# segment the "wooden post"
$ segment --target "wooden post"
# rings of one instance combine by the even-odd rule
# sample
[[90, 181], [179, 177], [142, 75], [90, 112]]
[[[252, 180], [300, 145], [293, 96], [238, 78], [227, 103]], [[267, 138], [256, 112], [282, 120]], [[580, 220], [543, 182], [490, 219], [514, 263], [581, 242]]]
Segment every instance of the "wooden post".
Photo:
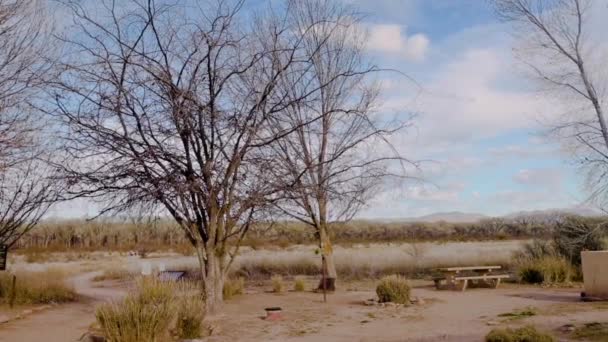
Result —
[[9, 302], [9, 306], [11, 309], [13, 308], [16, 295], [16, 275], [13, 274], [12, 280], [11, 291]]
[[325, 255], [322, 255], [322, 274], [323, 294], [323, 300], [325, 304], [327, 302], [327, 298], [326, 294], [327, 290], [326, 275], [326, 262]]

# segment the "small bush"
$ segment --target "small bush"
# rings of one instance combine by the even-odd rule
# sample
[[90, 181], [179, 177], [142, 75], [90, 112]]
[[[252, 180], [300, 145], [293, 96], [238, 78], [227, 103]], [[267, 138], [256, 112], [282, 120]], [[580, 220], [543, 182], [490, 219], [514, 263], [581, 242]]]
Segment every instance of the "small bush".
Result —
[[556, 256], [556, 252], [554, 247], [552, 243], [548, 241], [536, 239], [524, 245], [521, 251], [515, 253], [514, 258], [519, 261], [534, 260], [540, 259], [551, 256]]
[[592, 322], [594, 323], [588, 323], [583, 326], [576, 328], [574, 332], [573, 331], [573, 336], [578, 339], [582, 339], [590, 341], [598, 341], [603, 342], [608, 341], [608, 323]]
[[531, 326], [528, 326], [517, 329], [494, 329], [487, 334], [485, 338], [485, 342], [552, 342], [557, 341], [552, 336], [542, 332], [539, 332], [535, 327]]
[[273, 292], [278, 293], [279, 293], [283, 292], [284, 288], [284, 285], [282, 276], [273, 276], [271, 279], [272, 286]]
[[[75, 301], [77, 299], [77, 295], [72, 287], [66, 284], [66, 274], [57, 270], [49, 270], [42, 272], [20, 272], [16, 273], [15, 304], [37, 304], [60, 303]], [[11, 292], [12, 286], [12, 274], [5, 272], [0, 272], [0, 303], [8, 303], [12, 294]]]
[[581, 251], [586, 250], [596, 251], [597, 250], [603, 250], [606, 246], [604, 241], [606, 228], [606, 220], [602, 218], [589, 218], [572, 216], [565, 218], [557, 224], [553, 240], [557, 251], [561, 255], [565, 257], [578, 267], [581, 263]]
[[205, 314], [205, 308], [203, 300], [198, 296], [194, 297], [187, 297], [181, 300], [181, 302], [177, 311], [177, 319], [176, 328], [177, 334], [180, 339], [196, 339], [202, 336], [203, 321]]
[[294, 286], [294, 291], [298, 292], [302, 292], [305, 291], [305, 281], [304, 279], [300, 277], [296, 277], [295, 279]]
[[540, 259], [534, 259], [525, 261], [520, 263], [518, 272], [519, 274], [520, 281], [524, 283], [535, 284], [543, 283], [548, 284], [558, 284], [568, 282], [575, 273], [575, 271], [570, 263], [562, 257], [551, 257], [547, 256]]
[[388, 302], [403, 304], [410, 304], [410, 287], [406, 279], [397, 275], [393, 275], [382, 278], [379, 284], [377, 285], [376, 292], [381, 303]]
[[225, 281], [223, 288], [223, 299], [230, 299], [237, 295], [242, 295], [244, 290], [245, 284], [245, 279], [242, 277], [234, 279], [230, 278]]
[[160, 341], [168, 335], [168, 329], [175, 316], [173, 288], [169, 283], [163, 283], [153, 279], [145, 279], [138, 282], [136, 292], [131, 293], [121, 302], [105, 304], [98, 307], [96, 311], [96, 318], [106, 339], [113, 342], [131, 342], [148, 341], [153, 342]]

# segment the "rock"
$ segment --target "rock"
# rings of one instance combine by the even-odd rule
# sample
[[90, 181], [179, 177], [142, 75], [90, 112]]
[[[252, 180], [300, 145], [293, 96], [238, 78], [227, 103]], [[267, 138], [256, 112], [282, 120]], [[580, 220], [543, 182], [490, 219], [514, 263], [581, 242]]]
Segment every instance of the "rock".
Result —
[[21, 314], [23, 315], [23, 316], [32, 314], [33, 312], [33, 310], [29, 309], [25, 309], [27, 310], [23, 310]]
[[0, 314], [0, 324], [5, 323], [10, 321], [10, 317], [8, 315], [4, 315]]
[[384, 303], [385, 307], [396, 307], [397, 305], [396, 303], [390, 302], [386, 302], [388, 303]]
[[377, 301], [374, 299], [367, 299], [369, 300], [365, 300], [364, 303], [367, 306], [373, 306], [377, 305]]
[[424, 299], [420, 298], [419, 298], [416, 303], [418, 305], [425, 305], [426, 303]]
[[485, 323], [489, 326], [495, 326], [500, 324], [500, 322], [496, 321], [489, 321]]

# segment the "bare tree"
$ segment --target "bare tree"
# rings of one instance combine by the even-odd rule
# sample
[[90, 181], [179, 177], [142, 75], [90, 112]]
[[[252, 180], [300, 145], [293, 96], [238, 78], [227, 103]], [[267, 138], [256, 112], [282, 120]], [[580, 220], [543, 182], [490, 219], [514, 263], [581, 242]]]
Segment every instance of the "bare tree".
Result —
[[604, 73], [607, 47], [602, 41], [595, 41], [590, 29], [593, 13], [602, 2], [591, 0], [493, 0], [499, 17], [513, 24], [518, 37], [522, 42], [517, 50], [521, 61], [529, 68], [544, 90], [553, 96], [554, 112], [566, 113], [559, 120], [553, 131], [570, 147], [579, 165], [588, 171], [588, 184], [592, 194], [591, 198], [598, 200], [605, 205], [608, 198], [608, 128], [605, 111], [608, 76]]
[[288, 7], [245, 20], [241, 14], [244, 1], [178, 1], [171, 3], [149, 0], [112, 1], [105, 0], [92, 13], [79, 1], [66, 1], [75, 19], [74, 35], [62, 38], [72, 48], [73, 56], [63, 62], [63, 74], [57, 83], [57, 116], [66, 128], [63, 133], [66, 149], [74, 161], [62, 164], [64, 174], [75, 186], [69, 191], [73, 196], [97, 199], [107, 204], [101, 214], [123, 211], [147, 209], [169, 214], [181, 227], [198, 253], [208, 311], [221, 302], [224, 277], [238, 252], [240, 243], [252, 223], [263, 216], [268, 202], [278, 190], [272, 179], [271, 164], [267, 147], [296, 129], [286, 125], [281, 130], [271, 129], [289, 107], [306, 100], [326, 85], [322, 84], [289, 93], [279, 85], [289, 80], [298, 81], [312, 68], [311, 57], [303, 51], [303, 33], [315, 27], [315, 22], [300, 31], [293, 28], [285, 18]]
[[47, 80], [50, 64], [47, 59], [50, 48], [44, 45], [44, 40], [51, 32], [47, 24], [45, 7], [36, 0], [0, 0], [0, 244], [11, 246], [24, 234], [33, 228], [57, 198], [60, 183], [53, 180], [52, 171], [46, 162], [49, 157], [49, 149], [43, 146], [50, 143], [44, 139], [42, 122], [39, 113], [31, 104]]
[[348, 221], [359, 211], [376, 192], [388, 175], [404, 175], [398, 171], [404, 159], [392, 148], [388, 138], [406, 125], [408, 121], [400, 122], [378, 115], [380, 89], [371, 76], [379, 72], [378, 68], [370, 62], [365, 53], [366, 34], [361, 23], [361, 16], [355, 9], [336, 1], [326, 0], [292, 1], [290, 18], [301, 33], [316, 23], [313, 29], [305, 32], [303, 43], [307, 54], [311, 56], [313, 67], [305, 76], [305, 82], [284, 82], [294, 98], [304, 89], [324, 84], [316, 96], [308, 101], [295, 101], [287, 108], [281, 122], [277, 122], [274, 127], [298, 127], [294, 133], [272, 145], [275, 157], [273, 170], [277, 181], [284, 181], [282, 196], [273, 203], [284, 216], [303, 222], [312, 228], [317, 237], [322, 258], [323, 276], [318, 289], [334, 290], [337, 276], [330, 238], [329, 223], [333, 221]]

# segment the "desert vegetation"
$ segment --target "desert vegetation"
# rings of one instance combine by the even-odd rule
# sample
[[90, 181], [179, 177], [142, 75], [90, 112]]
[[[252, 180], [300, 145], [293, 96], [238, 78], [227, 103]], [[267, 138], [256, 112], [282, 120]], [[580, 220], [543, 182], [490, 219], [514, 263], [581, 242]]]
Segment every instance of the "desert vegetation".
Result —
[[157, 280], [144, 278], [138, 280], [135, 289], [123, 300], [119, 302], [104, 304], [98, 307], [96, 311], [96, 316], [102, 335], [109, 340], [119, 342], [154, 341], [165, 341], [173, 335], [182, 339], [201, 337], [203, 332], [204, 302], [196, 288], [186, 283], [175, 284], [168, 282], [161, 282]]
[[[75, 301], [78, 297], [74, 290], [67, 282], [67, 276], [65, 272], [58, 270], [47, 270], [49, 271], [31, 272], [19, 271], [12, 274], [4, 272], [0, 273], [0, 304], [7, 304], [11, 303], [21, 305], [63, 303]], [[16, 277], [16, 283], [13, 291], [13, 274]]]
[[538, 331], [535, 327], [531, 326], [521, 327], [523, 328], [513, 329], [494, 329], [486, 336], [485, 341], [488, 342], [524, 342], [528, 341], [541, 342], [553, 342], [557, 340], [554, 337], [544, 332]]
[[[112, 342], [164, 341], [200, 338], [214, 331], [208, 324], [223, 324], [229, 339], [261, 326], [258, 341], [326, 332], [348, 341], [372, 327], [383, 336], [397, 337], [390, 327], [415, 326], [414, 334], [437, 328], [437, 320], [445, 320], [447, 329], [463, 340], [472, 336], [458, 325], [464, 323], [487, 341], [554, 341], [552, 334], [595, 340], [606, 338], [606, 323], [591, 323], [548, 334], [538, 316], [561, 310], [579, 310], [596, 320], [590, 306], [576, 306], [582, 279], [581, 252], [607, 249], [608, 225], [606, 218], [565, 215], [534, 217], [508, 215], [466, 223], [371, 220], [354, 219], [380, 193], [387, 195], [408, 183], [422, 184], [420, 163], [401, 154], [414, 149], [404, 140], [416, 117], [397, 102], [385, 107], [382, 102], [392, 83], [407, 82], [418, 92], [441, 93], [445, 90], [427, 90], [400, 70], [376, 66], [367, 28], [374, 28], [393, 41], [379, 48], [403, 55], [409, 43], [427, 48], [431, 40], [395, 24], [375, 26], [350, 0], [292, 0], [249, 2], [244, 0], [174, 1], [155, 0], [93, 1], [0, 0], [0, 245], [12, 254], [8, 272], [0, 272], [0, 308], [33, 312], [28, 306], [62, 302], [59, 316], [77, 320], [85, 310], [97, 324], [90, 329]], [[598, 66], [584, 30], [592, 0], [491, 0], [499, 18], [512, 25], [519, 38], [518, 55], [559, 110], [565, 109], [564, 120], [550, 129], [584, 173], [591, 204], [608, 204], [608, 123], [605, 118], [602, 74], [591, 71]], [[75, 199], [97, 205], [94, 220], [44, 220], [54, 204]], [[453, 290], [459, 280], [465, 293], [469, 279], [480, 298], [431, 288], [439, 273]], [[409, 194], [428, 200], [434, 194], [418, 186], [407, 188]], [[456, 94], [442, 94], [469, 103], [485, 102]], [[323, 289], [324, 308], [319, 309], [319, 289]], [[448, 49], [434, 49], [434, 58]], [[451, 266], [471, 266], [458, 270], [445, 269]], [[522, 185], [536, 181], [523, 176]], [[10, 321], [3, 311], [0, 324]], [[74, 271], [69, 276], [55, 266]], [[440, 312], [439, 319], [424, 316]], [[502, 279], [511, 283], [498, 289]], [[486, 196], [474, 190], [472, 197]]]

